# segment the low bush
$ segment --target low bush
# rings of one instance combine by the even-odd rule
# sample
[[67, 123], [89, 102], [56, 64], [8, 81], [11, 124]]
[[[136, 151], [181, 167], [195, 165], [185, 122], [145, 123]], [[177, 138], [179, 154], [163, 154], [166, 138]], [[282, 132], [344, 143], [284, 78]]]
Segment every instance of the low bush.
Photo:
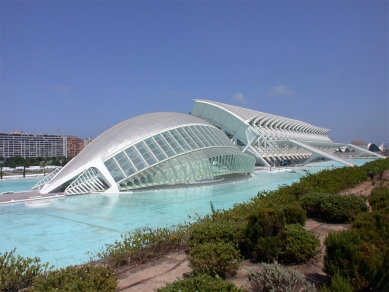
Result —
[[361, 289], [368, 286], [368, 280], [365, 276], [360, 274], [361, 263], [360, 254], [362, 243], [362, 241], [358, 233], [354, 230], [346, 230], [342, 231], [329, 233], [325, 240], [326, 249], [326, 253], [324, 257], [324, 266], [325, 272], [331, 276], [339, 275], [350, 280], [355, 289]]
[[278, 261], [284, 264], [297, 264], [305, 262], [312, 258], [319, 253], [320, 241], [315, 235], [308, 231], [298, 224], [294, 224], [290, 225], [286, 225], [285, 230], [277, 235], [269, 237], [260, 237], [252, 253], [253, 259], [257, 261], [269, 262]]
[[285, 223], [288, 224], [299, 224], [303, 226], [304, 226], [307, 218], [306, 211], [299, 205], [287, 205], [282, 208], [282, 209], [285, 219]]
[[352, 230], [358, 233], [363, 242], [359, 253], [360, 269], [360, 273], [369, 280], [368, 286], [379, 291], [389, 291], [389, 281], [386, 280], [389, 278], [389, 215], [386, 214], [380, 211], [374, 211], [366, 214], [360, 214], [351, 226]]
[[384, 171], [389, 169], [388, 164], [389, 166], [389, 158], [384, 158], [386, 159], [380, 159], [374, 160], [363, 165], [359, 167], [368, 177], [369, 172], [373, 173], [373, 176], [382, 175]]
[[330, 233], [325, 240], [326, 248], [326, 254], [324, 258], [325, 271], [332, 276], [338, 274], [343, 277], [349, 279], [355, 289], [372, 289], [378, 291], [384, 291], [389, 290], [389, 284], [387, 280], [389, 276], [389, 223], [388, 216], [380, 212], [373, 211], [369, 213], [361, 213], [352, 224], [350, 230], [333, 233]]
[[352, 195], [328, 194], [313, 193], [305, 195], [300, 198], [300, 203], [303, 209], [306, 210], [308, 217], [320, 219], [330, 223], [347, 223], [353, 221], [360, 212], [368, 212], [369, 209], [366, 203], [366, 199]]
[[375, 288], [376, 291], [389, 291], [389, 248], [386, 252], [380, 265], [379, 265], [375, 274], [371, 279], [370, 281], [372, 284], [371, 286]]
[[312, 292], [317, 291], [314, 285], [310, 283], [305, 279], [301, 273], [297, 271], [290, 268], [285, 267], [277, 263], [269, 264], [263, 263], [261, 272], [255, 269], [249, 270], [248, 274], [248, 278], [250, 282], [250, 292], [271, 292], [301, 291]]
[[206, 274], [214, 277], [217, 276], [224, 278], [234, 275], [239, 267], [242, 260], [239, 251], [235, 248], [233, 243], [217, 242], [211, 242], [207, 243], [196, 245], [191, 248], [189, 255], [189, 262], [194, 274], [197, 275]]
[[248, 251], [252, 252], [257, 244], [259, 239], [263, 237], [273, 237], [277, 235], [283, 231], [285, 224], [285, 220], [282, 213], [273, 208], [261, 208], [248, 217], [248, 221], [245, 230], [245, 243]]
[[275, 208], [278, 206], [296, 205], [296, 199], [293, 195], [289, 193], [289, 186], [285, 185], [282, 185], [278, 190], [266, 191], [262, 191], [258, 193], [255, 197], [251, 199], [251, 203], [258, 208], [258, 207], [265, 208]]
[[213, 220], [209, 219], [202, 222], [193, 224], [191, 230], [190, 239], [190, 243], [192, 246], [194, 245], [212, 242], [231, 242], [238, 246], [242, 243], [243, 237], [243, 233], [246, 222], [238, 222], [231, 220]]
[[176, 250], [180, 248], [185, 248], [189, 246], [189, 234], [187, 225], [181, 225], [174, 229], [162, 228], [155, 229], [145, 228], [141, 230], [137, 230], [133, 235], [122, 235], [122, 240], [118, 240], [111, 244], [106, 245], [105, 249], [98, 253], [97, 256], [106, 260], [111, 267], [118, 267], [127, 264], [139, 264], [147, 262], [148, 260], [158, 258], [169, 252]]
[[389, 248], [389, 215], [383, 214], [382, 212], [372, 211], [374, 212], [364, 213], [360, 214], [352, 224], [350, 229], [357, 231], [363, 241], [370, 242], [382, 248]]
[[252, 253], [253, 260], [258, 261], [269, 263], [273, 262], [277, 260], [282, 250], [282, 239], [281, 234], [278, 234], [278, 235], [270, 237], [262, 237], [258, 239], [257, 243], [254, 247]]
[[381, 211], [385, 213], [385, 214], [389, 214], [389, 188], [379, 187], [378, 188], [374, 188], [368, 200], [371, 206], [374, 211]]
[[89, 292], [100, 291], [116, 291], [117, 283], [117, 277], [112, 269], [102, 266], [94, 266], [85, 265], [81, 266], [69, 266], [65, 268], [48, 272], [37, 277], [30, 291], [61, 291], [65, 292], [70, 291], [85, 291]]
[[242, 292], [246, 291], [243, 288], [239, 289], [233, 283], [227, 282], [218, 277], [213, 278], [213, 277], [206, 275], [199, 275], [197, 276], [193, 276], [183, 280], [178, 280], [171, 284], [169, 284], [162, 288], [158, 289], [158, 292], [199, 292], [197, 291], [206, 292]]
[[48, 263], [42, 264], [39, 258], [35, 257], [35, 258], [24, 257], [15, 255], [16, 249], [13, 250], [0, 255], [0, 291], [19, 291], [27, 288], [32, 285], [35, 280], [40, 274], [44, 273], [51, 268]]
[[285, 264], [297, 264], [302, 263], [307, 261], [316, 255], [320, 252], [320, 242], [316, 235], [308, 231], [298, 224], [294, 224], [290, 225], [287, 225], [282, 235], [282, 248], [278, 258], [279, 261]]
[[349, 281], [338, 274], [336, 274], [331, 278], [331, 282], [329, 286], [323, 286], [320, 290], [320, 292], [354, 292], [354, 290], [350, 282]]

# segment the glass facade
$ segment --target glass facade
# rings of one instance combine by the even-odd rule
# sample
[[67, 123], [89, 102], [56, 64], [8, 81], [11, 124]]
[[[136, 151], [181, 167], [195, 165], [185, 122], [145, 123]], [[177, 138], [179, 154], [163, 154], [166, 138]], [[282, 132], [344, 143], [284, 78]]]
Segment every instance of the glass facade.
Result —
[[182, 184], [195, 184], [216, 181], [227, 175], [238, 173], [247, 173], [252, 172], [254, 163], [252, 157], [243, 154], [237, 150], [235, 154], [231, 149], [218, 148], [213, 150], [209, 149], [201, 150], [182, 155], [166, 161], [162, 163], [149, 168], [139, 173], [120, 182], [119, 187], [119, 191], [129, 191], [134, 189], [158, 186], [164, 186]]
[[211, 126], [199, 125], [192, 125], [179, 127], [162, 132], [130, 146], [104, 162], [111, 175], [118, 184], [120, 191], [128, 191], [134, 189], [161, 185], [198, 183], [204, 180], [214, 180], [220, 176], [238, 173], [248, 173], [253, 171], [254, 163], [254, 158], [241, 153], [221, 131]]

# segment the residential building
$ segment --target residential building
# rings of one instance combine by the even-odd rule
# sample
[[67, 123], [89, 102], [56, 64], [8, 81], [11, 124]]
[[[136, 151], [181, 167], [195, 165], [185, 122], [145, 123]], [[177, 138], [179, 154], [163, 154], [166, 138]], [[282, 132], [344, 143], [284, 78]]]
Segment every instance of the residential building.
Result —
[[9, 157], [20, 156], [24, 158], [39, 157], [67, 157], [67, 137], [62, 135], [54, 134], [30, 134], [19, 131], [15, 131], [11, 133], [0, 133], [0, 157], [9, 158]]
[[75, 136], [67, 136], [67, 153], [68, 157], [73, 158], [76, 156], [83, 150], [84, 146], [84, 140]]

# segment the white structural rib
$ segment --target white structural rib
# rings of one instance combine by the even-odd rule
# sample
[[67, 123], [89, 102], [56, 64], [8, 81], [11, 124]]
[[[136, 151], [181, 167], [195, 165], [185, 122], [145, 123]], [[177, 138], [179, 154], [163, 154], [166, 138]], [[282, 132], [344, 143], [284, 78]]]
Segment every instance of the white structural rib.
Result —
[[56, 168], [50, 174], [45, 177], [32, 187], [32, 191], [33, 190], [39, 189], [39, 188], [47, 183], [49, 183], [62, 168], [62, 166], [60, 166]]
[[356, 149], [360, 151], [361, 154], [359, 155], [367, 154], [375, 156], [379, 158], [387, 158], [384, 156], [379, 154], [368, 150], [354, 145], [352, 144], [347, 144], [348, 146]]
[[303, 143], [299, 141], [291, 140], [289, 141], [295, 144], [312, 152], [313, 154], [309, 160], [304, 163], [306, 163], [310, 162], [313, 158], [320, 157], [325, 157], [331, 160], [333, 160], [349, 166], [355, 166], [357, 165], [346, 160], [336, 156], [330, 154], [323, 151], [319, 149], [304, 143]]
[[64, 193], [67, 195], [76, 194], [80, 194], [102, 192], [107, 191], [108, 187], [100, 177], [98, 171], [94, 168], [88, 168], [75, 179], [66, 189]]

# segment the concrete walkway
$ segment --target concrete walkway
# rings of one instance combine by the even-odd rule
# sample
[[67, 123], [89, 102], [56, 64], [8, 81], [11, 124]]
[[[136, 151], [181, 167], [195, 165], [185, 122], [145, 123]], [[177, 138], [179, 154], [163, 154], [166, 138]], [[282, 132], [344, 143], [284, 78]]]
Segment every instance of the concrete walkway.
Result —
[[24, 202], [34, 201], [46, 199], [63, 197], [65, 196], [63, 192], [52, 193], [48, 194], [41, 194], [36, 190], [31, 190], [33, 191], [17, 192], [8, 192], [0, 193], [0, 205], [6, 204], [10, 204]]

